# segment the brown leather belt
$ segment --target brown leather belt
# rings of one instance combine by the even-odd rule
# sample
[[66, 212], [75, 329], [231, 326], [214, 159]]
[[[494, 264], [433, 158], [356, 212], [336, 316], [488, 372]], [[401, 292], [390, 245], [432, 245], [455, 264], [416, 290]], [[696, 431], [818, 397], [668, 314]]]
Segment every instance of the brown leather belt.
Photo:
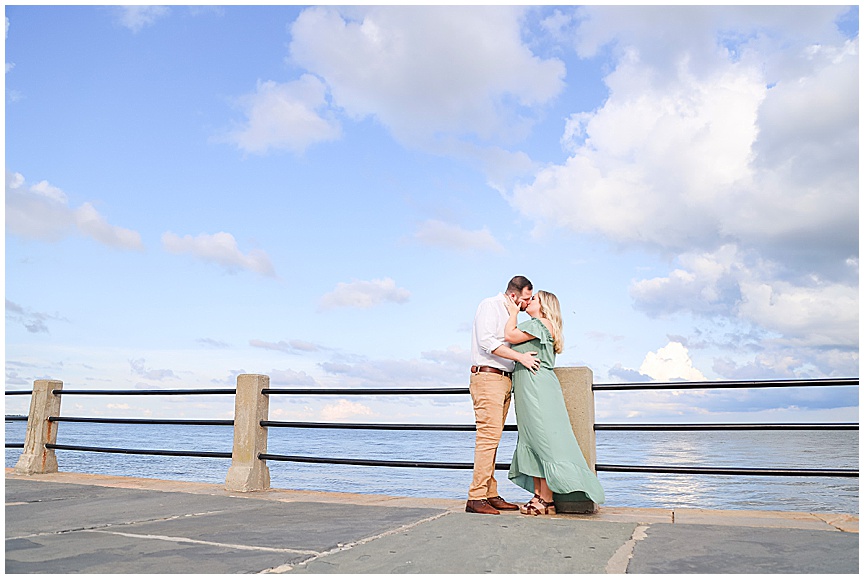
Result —
[[498, 374], [510, 378], [513, 373], [505, 371], [501, 369], [489, 366], [471, 366], [471, 373], [485, 372]]

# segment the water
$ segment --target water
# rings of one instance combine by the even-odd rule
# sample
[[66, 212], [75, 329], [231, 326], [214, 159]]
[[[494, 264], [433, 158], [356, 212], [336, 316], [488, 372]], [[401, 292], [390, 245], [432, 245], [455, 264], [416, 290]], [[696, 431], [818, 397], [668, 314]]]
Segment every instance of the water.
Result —
[[[597, 461], [603, 464], [858, 469], [858, 431], [601, 432], [597, 432]], [[606, 492], [606, 506], [764, 510], [848, 513], [859, 513], [858, 478], [780, 477], [614, 473], [601, 472], [598, 476]], [[473, 462], [474, 432], [431, 432], [340, 430], [273, 428], [269, 429], [268, 453], [325, 457], [452, 462]], [[277, 488], [465, 499], [471, 476], [471, 470], [374, 467], [310, 464], [269, 461], [272, 487]], [[144, 449], [231, 452], [233, 436], [231, 426], [131, 425], [60, 423], [58, 444]], [[223, 484], [231, 459], [148, 456], [57, 450], [58, 463], [62, 471], [215, 483]], [[506, 480], [506, 472], [498, 472], [499, 491], [511, 501], [528, 500], [530, 494]], [[510, 462], [516, 442], [516, 433], [504, 433], [497, 462]], [[25, 422], [6, 422], [6, 442], [24, 442]], [[15, 466], [21, 449], [6, 449], [6, 467]]]

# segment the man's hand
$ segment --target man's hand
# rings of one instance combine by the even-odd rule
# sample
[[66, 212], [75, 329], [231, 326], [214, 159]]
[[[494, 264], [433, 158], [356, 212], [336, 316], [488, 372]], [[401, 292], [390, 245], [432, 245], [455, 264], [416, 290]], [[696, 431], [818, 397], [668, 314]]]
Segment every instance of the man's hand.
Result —
[[521, 355], [517, 361], [525, 367], [535, 375], [540, 366], [540, 361], [536, 356], [538, 352], [534, 351], [535, 352], [527, 352]]

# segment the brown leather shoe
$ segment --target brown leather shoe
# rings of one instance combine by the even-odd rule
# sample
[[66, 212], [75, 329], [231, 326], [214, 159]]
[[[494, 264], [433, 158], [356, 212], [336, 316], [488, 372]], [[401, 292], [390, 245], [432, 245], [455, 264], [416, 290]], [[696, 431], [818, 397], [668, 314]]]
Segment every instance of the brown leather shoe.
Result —
[[466, 504], [466, 512], [470, 513], [487, 514], [498, 515], [501, 513], [490, 505], [488, 501], [484, 499], [485, 500], [468, 500]]
[[487, 498], [487, 502], [494, 508], [500, 510], [519, 510], [519, 506], [515, 504], [508, 503], [500, 496], [493, 497]]

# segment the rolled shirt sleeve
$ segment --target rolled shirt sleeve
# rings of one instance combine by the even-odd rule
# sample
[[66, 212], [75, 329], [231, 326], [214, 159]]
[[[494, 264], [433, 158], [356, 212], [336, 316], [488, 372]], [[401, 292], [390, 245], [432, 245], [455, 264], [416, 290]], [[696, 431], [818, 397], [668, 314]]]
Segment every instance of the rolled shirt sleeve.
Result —
[[478, 346], [489, 355], [498, 347], [507, 343], [502, 340], [499, 316], [495, 310], [495, 304], [490, 301], [484, 301], [478, 308], [475, 318], [475, 333]]

